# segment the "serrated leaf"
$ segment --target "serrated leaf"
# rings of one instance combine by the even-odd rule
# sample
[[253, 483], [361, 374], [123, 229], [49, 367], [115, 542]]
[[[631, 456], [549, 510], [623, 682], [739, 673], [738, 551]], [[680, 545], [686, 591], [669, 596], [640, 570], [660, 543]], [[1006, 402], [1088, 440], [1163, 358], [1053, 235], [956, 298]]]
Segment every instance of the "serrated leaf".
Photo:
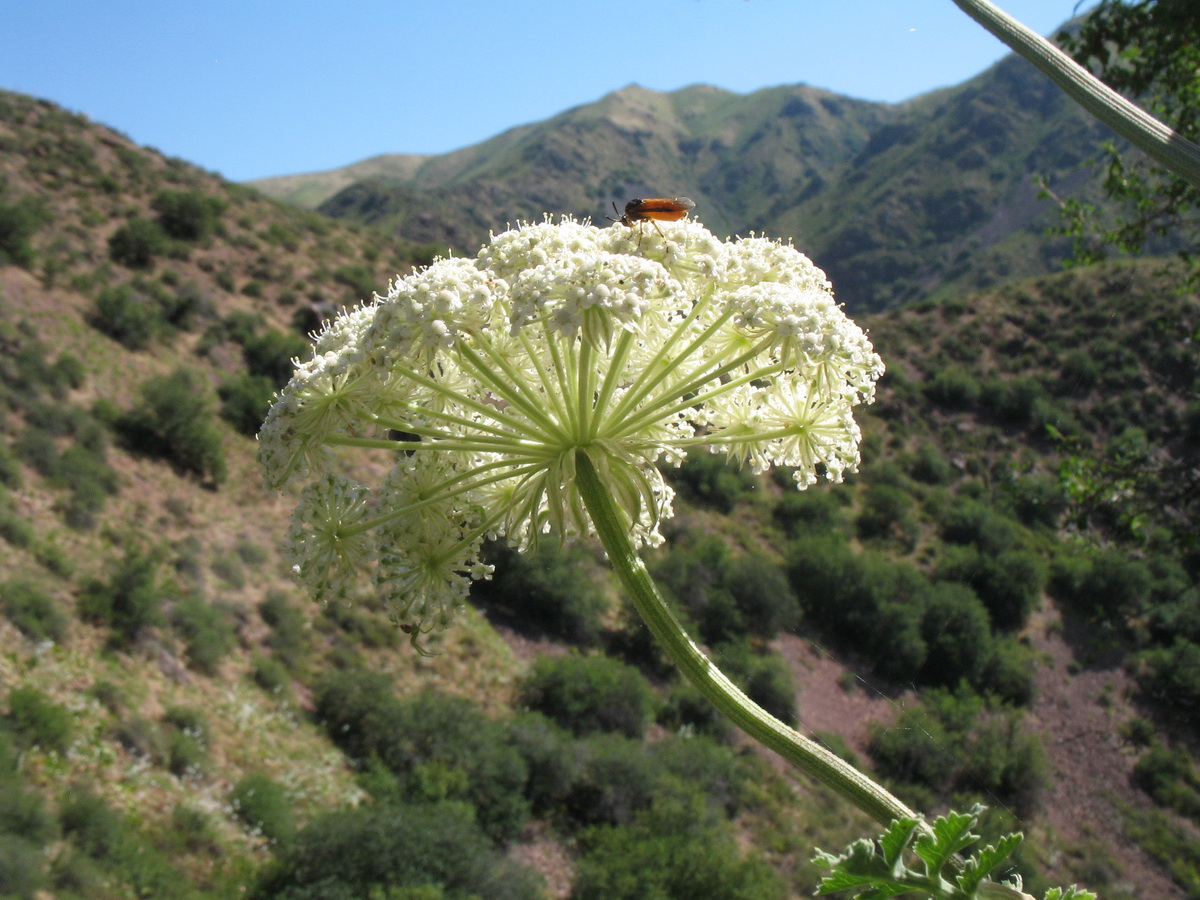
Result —
[[1096, 895], [1092, 892], [1077, 887], [1073, 885], [1067, 888], [1053, 888], [1048, 890], [1044, 896], [1044, 900], [1096, 900]]
[[977, 840], [978, 836], [969, 831], [976, 824], [983, 808], [977, 805], [968, 813], [951, 812], [936, 819], [932, 826], [933, 834], [923, 834], [917, 839], [914, 849], [917, 854], [927, 864], [929, 877], [937, 877], [948, 860], [954, 855]]
[[907, 818], [895, 819], [879, 839], [879, 844], [889, 869], [894, 871], [897, 865], [901, 862], [902, 856], [912, 840], [919, 823], [917, 819]]
[[1013, 833], [1003, 837], [994, 845], [987, 846], [969, 860], [957, 879], [959, 885], [965, 893], [972, 894], [980, 883], [995, 869], [1010, 856], [1023, 839], [1022, 833]]

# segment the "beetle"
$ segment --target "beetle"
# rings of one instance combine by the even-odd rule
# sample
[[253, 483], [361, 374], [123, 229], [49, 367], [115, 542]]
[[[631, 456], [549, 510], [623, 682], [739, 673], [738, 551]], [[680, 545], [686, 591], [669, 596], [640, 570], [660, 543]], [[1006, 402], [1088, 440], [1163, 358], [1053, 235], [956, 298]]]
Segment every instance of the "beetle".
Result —
[[[625, 206], [624, 214], [618, 217], [606, 217], [611, 220], [632, 228], [636, 222], [639, 226], [648, 220], [665, 239], [656, 221], [677, 221], [685, 217], [689, 211], [695, 207], [695, 202], [688, 197], [677, 197], [675, 198], [638, 198], [630, 200]], [[614, 214], [619, 211], [614, 200], [613, 204]]]

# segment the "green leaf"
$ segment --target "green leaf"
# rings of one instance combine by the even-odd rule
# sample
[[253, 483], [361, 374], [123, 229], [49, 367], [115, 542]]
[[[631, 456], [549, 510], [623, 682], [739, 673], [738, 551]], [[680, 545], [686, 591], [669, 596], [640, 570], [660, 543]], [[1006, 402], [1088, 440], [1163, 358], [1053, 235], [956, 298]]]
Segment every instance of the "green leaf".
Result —
[[977, 805], [967, 813], [950, 812], [946, 816], [938, 817], [933, 824], [933, 835], [923, 834], [917, 839], [914, 849], [917, 855], [926, 862], [928, 875], [933, 878], [938, 877], [948, 860], [955, 854], [976, 841], [979, 836], [972, 833], [970, 829], [976, 824], [983, 810], [981, 806]]
[[962, 873], [959, 874], [957, 881], [963, 892], [969, 895], [973, 893], [981, 882], [1004, 861], [1005, 861], [1022, 841], [1024, 836], [1020, 833], [1013, 833], [1003, 837], [994, 845], [989, 845], [968, 861]]

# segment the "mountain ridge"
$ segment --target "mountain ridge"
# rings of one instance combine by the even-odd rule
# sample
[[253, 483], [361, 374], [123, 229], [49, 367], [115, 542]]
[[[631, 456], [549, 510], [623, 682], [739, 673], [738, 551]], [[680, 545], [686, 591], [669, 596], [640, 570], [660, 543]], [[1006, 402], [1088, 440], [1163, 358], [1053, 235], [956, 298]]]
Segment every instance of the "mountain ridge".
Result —
[[1050, 272], [1070, 251], [1066, 239], [1046, 240], [1044, 232], [1057, 221], [1054, 203], [1039, 198], [1034, 176], [1046, 176], [1065, 197], [1093, 190], [1079, 167], [1107, 134], [1021, 58], [1010, 55], [970, 80], [895, 104], [859, 100], [805, 85], [783, 85], [741, 94], [699, 84], [664, 94], [633, 84], [539, 122], [516, 127], [470, 147], [431, 157], [384, 155], [339, 171], [250, 182], [281, 200], [304, 200], [327, 214], [370, 225], [414, 241], [440, 243], [471, 253], [498, 223], [535, 219], [546, 213], [598, 219], [633, 196], [690, 196], [698, 203], [695, 215], [718, 234], [750, 232], [789, 235], [826, 268], [848, 309], [884, 309], [932, 294], [991, 286], [1006, 279]]

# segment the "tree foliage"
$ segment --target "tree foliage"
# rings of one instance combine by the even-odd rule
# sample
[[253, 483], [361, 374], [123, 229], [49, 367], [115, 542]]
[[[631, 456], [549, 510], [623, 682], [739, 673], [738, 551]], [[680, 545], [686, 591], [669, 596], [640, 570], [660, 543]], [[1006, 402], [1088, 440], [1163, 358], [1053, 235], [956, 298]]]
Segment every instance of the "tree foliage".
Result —
[[[1178, 133], [1194, 141], [1200, 140], [1200, 45], [1195, 38], [1200, 32], [1200, 6], [1192, 0], [1102, 0], [1075, 32], [1064, 32], [1057, 37], [1068, 52], [1109, 86], [1128, 95]], [[1189, 262], [1189, 282], [1200, 283], [1200, 259], [1193, 255], [1200, 236], [1200, 192], [1180, 178], [1108, 143], [1104, 150], [1106, 169], [1104, 188], [1107, 195], [1125, 208], [1117, 219], [1105, 223], [1088, 204], [1072, 200], [1065, 205], [1065, 231], [1077, 237], [1076, 261], [1088, 263], [1104, 258], [1109, 248], [1131, 253], [1155, 248], [1156, 242], [1165, 237], [1182, 240], [1181, 256]], [[1099, 238], [1099, 242], [1084, 242], [1089, 235]]]

